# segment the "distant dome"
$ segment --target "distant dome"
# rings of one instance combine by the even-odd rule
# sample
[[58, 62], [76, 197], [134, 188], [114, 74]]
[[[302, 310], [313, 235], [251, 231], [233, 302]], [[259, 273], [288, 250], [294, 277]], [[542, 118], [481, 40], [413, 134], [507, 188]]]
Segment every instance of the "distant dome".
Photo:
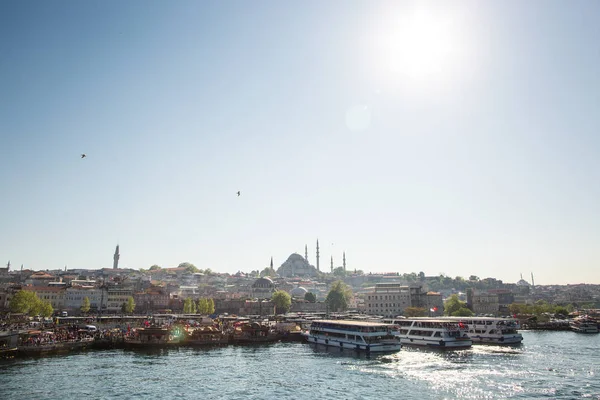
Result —
[[523, 279], [519, 280], [516, 284], [518, 286], [530, 286], [530, 284], [526, 281]]
[[268, 277], [263, 277], [258, 279], [253, 283], [252, 288], [273, 288], [274, 284], [272, 280]]
[[310, 276], [312, 277], [318, 275], [315, 267], [309, 264], [307, 260], [302, 256], [296, 253], [292, 253], [288, 258], [279, 268], [277, 271], [278, 274], [283, 277], [302, 276]]
[[308, 290], [303, 287], [299, 287], [292, 289], [290, 293], [292, 297], [299, 298], [304, 298], [305, 294], [308, 293]]
[[262, 299], [271, 298], [272, 293], [275, 291], [275, 286], [273, 282], [269, 277], [263, 277], [258, 279], [253, 283], [251, 291], [252, 291], [252, 297]]

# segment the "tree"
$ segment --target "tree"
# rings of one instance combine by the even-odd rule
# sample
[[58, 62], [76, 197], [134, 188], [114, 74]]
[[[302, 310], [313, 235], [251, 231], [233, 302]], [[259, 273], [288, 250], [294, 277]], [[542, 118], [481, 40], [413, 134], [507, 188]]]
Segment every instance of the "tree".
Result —
[[286, 313], [289, 309], [291, 305], [291, 296], [286, 292], [281, 290], [277, 290], [272, 294], [271, 300], [276, 307], [277, 313]]
[[122, 308], [123, 313], [129, 314], [133, 313], [134, 310], [136, 305], [132, 296], [129, 296], [126, 302], [123, 303]]
[[200, 314], [206, 314], [206, 299], [204, 298], [199, 298], [197, 302], [197, 312]]
[[48, 318], [52, 316], [54, 311], [54, 310], [50, 302], [46, 301], [42, 301], [41, 303], [40, 314], [42, 316]]
[[544, 300], [539, 300], [537, 301], [536, 301], [533, 307], [533, 310], [536, 315], [538, 315], [551, 312], [553, 307]]
[[178, 265], [178, 268], [185, 268], [187, 272], [192, 273], [200, 272], [199, 271], [199, 270], [194, 264], [187, 262], [183, 262]]
[[465, 307], [462, 307], [457, 310], [453, 312], [450, 314], [451, 316], [460, 317], [468, 317], [473, 316], [473, 312], [469, 309]]
[[346, 276], [346, 272], [343, 267], [338, 267], [333, 270], [333, 275], [336, 276], [340, 277], [344, 277]]
[[155, 264], [156, 265], [152, 265], [149, 269], [149, 271], [154, 271], [163, 269], [161, 267]]
[[466, 302], [460, 301], [458, 297], [458, 295], [454, 294], [449, 297], [446, 300], [444, 304], [444, 313], [445, 315], [452, 316], [454, 312], [455, 312], [462, 308], [466, 308]]
[[198, 308], [197, 306], [198, 313], [203, 314], [208, 314], [208, 303], [206, 298], [200, 298], [198, 301]]
[[196, 305], [193, 299], [189, 297], [184, 300], [184, 304], [183, 311], [185, 314], [195, 314], [196, 312]]
[[343, 311], [348, 308], [348, 304], [352, 296], [351, 290], [346, 284], [339, 280], [333, 283], [329, 292], [326, 298], [326, 302], [328, 305], [331, 311]]
[[214, 300], [211, 298], [207, 300], [207, 314], [210, 315], [214, 314], [215, 312], [215, 307]]
[[554, 309], [554, 314], [558, 316], [559, 315], [564, 316], [568, 316], [569, 312], [567, 308], [563, 306], [556, 306]]
[[38, 304], [40, 301], [36, 294], [34, 292], [21, 290], [16, 292], [10, 301], [10, 308], [12, 312], [36, 315], [39, 308]]
[[315, 294], [311, 292], [307, 292], [306, 294], [305, 292], [304, 300], [305, 300], [311, 303], [315, 303], [317, 299]]
[[87, 314], [90, 310], [90, 301], [88, 297], [86, 295], [83, 300], [80, 309], [82, 313]]
[[414, 317], [423, 317], [427, 315], [426, 313], [426, 309], [425, 308], [417, 307], [408, 307], [404, 309], [404, 316], [411, 318]]

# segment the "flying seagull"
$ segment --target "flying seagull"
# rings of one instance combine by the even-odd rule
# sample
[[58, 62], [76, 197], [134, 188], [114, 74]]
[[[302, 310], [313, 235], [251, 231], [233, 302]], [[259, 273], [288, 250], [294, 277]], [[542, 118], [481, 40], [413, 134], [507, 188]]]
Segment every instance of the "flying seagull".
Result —
[[86, 157], [86, 154], [84, 153], [80, 155], [82, 156], [81, 157], [82, 159]]
[[241, 191], [237, 191], [237, 196], [239, 197], [241, 195]]

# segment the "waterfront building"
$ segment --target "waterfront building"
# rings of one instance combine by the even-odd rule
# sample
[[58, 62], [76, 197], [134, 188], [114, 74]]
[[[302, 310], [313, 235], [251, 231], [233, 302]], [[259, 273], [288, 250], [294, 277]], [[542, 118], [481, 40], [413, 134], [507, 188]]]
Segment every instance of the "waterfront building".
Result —
[[443, 312], [443, 306], [441, 294], [436, 292], [424, 292], [420, 286], [408, 286], [401, 283], [393, 282], [387, 282], [385, 283], [377, 283], [372, 291], [364, 294], [364, 303], [360, 306], [367, 314], [380, 315], [390, 317], [402, 315], [406, 307], [417, 307], [433, 311], [428, 311], [428, 315], [441, 315]]
[[313, 303], [303, 300], [296, 300], [298, 301], [293, 301], [290, 308], [290, 312], [299, 313], [323, 313], [327, 312], [328, 308], [326, 302], [320, 301]]
[[122, 308], [123, 303], [127, 302], [129, 297], [133, 296], [133, 291], [132, 287], [124, 287], [120, 285], [109, 285], [106, 290], [107, 300], [105, 304], [106, 306], [106, 311], [109, 313], [120, 313]]
[[494, 316], [497, 316], [499, 312], [499, 306], [498, 295], [494, 293], [480, 293], [474, 292], [472, 298], [471, 310], [477, 315], [482, 314], [490, 314]]
[[136, 306], [136, 312], [143, 313], [148, 313], [154, 311], [169, 309], [170, 299], [169, 294], [160, 287], [153, 286], [147, 289], [143, 292], [134, 293], [133, 295]]
[[88, 297], [90, 304], [90, 309], [92, 312], [107, 308], [106, 307], [106, 303], [108, 299], [106, 289], [93, 286], [73, 286], [66, 289], [65, 294], [65, 303], [64, 308], [71, 311], [75, 311], [80, 310], [83, 301], [85, 297]]
[[65, 306], [65, 298], [66, 288], [62, 287], [48, 286], [24, 286], [21, 290], [27, 291], [34, 292], [39, 299], [46, 301], [50, 303], [54, 310], [62, 310]]

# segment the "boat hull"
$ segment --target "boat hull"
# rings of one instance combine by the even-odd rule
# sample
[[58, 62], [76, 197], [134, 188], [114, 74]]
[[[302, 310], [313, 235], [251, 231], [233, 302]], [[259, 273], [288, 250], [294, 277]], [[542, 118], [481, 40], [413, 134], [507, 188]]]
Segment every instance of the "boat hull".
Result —
[[399, 341], [392, 343], [374, 343], [370, 344], [351, 342], [351, 341], [320, 337], [313, 335], [307, 335], [306, 338], [307, 342], [318, 345], [323, 345], [328, 347], [332, 347], [340, 349], [345, 349], [357, 351], [374, 352], [396, 352], [400, 350], [402, 345]]
[[474, 344], [488, 344], [501, 345], [516, 344], [520, 344], [523, 340], [521, 333], [516, 335], [491, 336], [478, 335], [470, 336]]
[[430, 339], [400, 336], [401, 343], [404, 345], [415, 346], [424, 346], [429, 347], [454, 349], [459, 348], [468, 348], [472, 346], [472, 340], [468, 339], [448, 340], [447, 338], [443, 340], [438, 338]]
[[579, 333], [590, 334], [595, 334], [599, 333], [599, 331], [598, 327], [572, 327], [571, 329], [575, 332]]

